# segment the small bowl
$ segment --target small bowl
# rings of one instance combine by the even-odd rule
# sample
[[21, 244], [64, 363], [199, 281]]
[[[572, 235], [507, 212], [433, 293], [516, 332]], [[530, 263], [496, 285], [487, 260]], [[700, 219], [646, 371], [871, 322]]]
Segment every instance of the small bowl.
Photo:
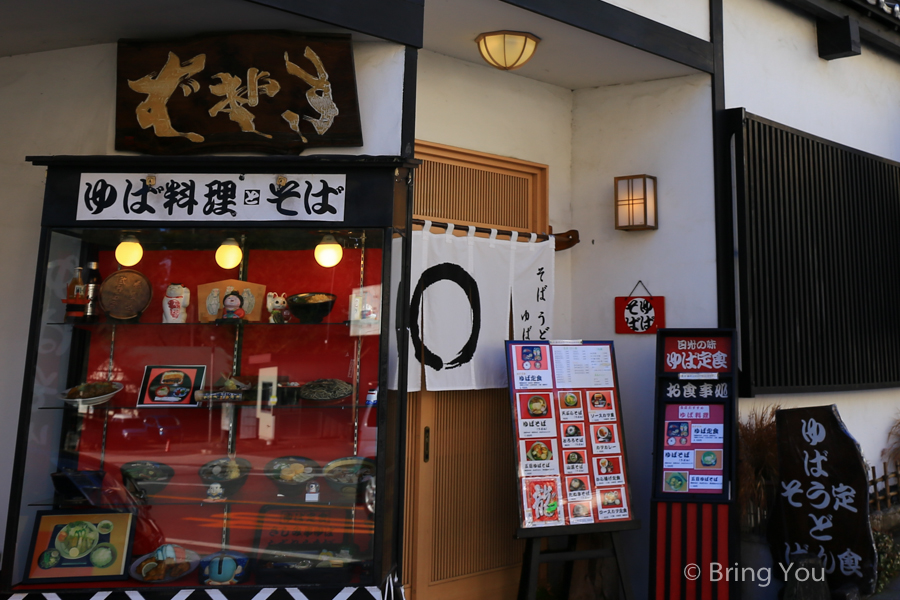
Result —
[[288, 307], [292, 315], [298, 319], [302, 324], [312, 324], [321, 323], [324, 318], [331, 312], [336, 298], [334, 294], [318, 292], [296, 294], [287, 298]]
[[202, 482], [208, 486], [214, 483], [218, 483], [222, 486], [225, 496], [230, 496], [237, 492], [245, 483], [252, 468], [251, 462], [243, 458], [237, 457], [233, 460], [237, 463], [239, 470], [239, 477], [227, 479], [228, 465], [231, 459], [224, 457], [209, 462], [202, 466], [199, 471], [199, 475]]
[[281, 493], [288, 495], [295, 495], [304, 491], [308, 482], [321, 474], [321, 468], [319, 464], [308, 458], [297, 456], [285, 456], [274, 459], [265, 465], [264, 470], [265, 475], [274, 483]]
[[364, 489], [369, 479], [375, 475], [376, 466], [373, 460], [361, 457], [348, 457], [330, 461], [323, 469], [323, 475], [329, 486], [345, 495], [354, 496]]
[[125, 464], [120, 467], [123, 479], [131, 478], [139, 488], [143, 490], [148, 494], [157, 494], [163, 491], [175, 473], [173, 468], [162, 463], [151, 461], [134, 461]]

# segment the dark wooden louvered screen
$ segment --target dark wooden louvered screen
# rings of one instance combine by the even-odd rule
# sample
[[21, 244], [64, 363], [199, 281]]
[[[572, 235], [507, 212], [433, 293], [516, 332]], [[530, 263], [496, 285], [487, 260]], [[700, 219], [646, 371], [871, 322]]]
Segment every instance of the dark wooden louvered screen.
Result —
[[728, 112], [732, 124], [737, 244], [738, 313], [742, 355], [743, 390], [744, 394], [850, 390], [900, 386], [900, 164], [812, 136], [735, 109]]

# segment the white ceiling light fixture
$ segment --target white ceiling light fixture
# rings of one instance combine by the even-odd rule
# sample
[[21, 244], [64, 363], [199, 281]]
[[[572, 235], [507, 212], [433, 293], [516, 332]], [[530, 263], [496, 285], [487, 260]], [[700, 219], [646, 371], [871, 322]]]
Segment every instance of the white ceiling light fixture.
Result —
[[531, 59], [539, 42], [540, 38], [530, 33], [505, 30], [481, 33], [475, 40], [482, 58], [492, 66], [501, 70], [513, 70], [521, 67]]

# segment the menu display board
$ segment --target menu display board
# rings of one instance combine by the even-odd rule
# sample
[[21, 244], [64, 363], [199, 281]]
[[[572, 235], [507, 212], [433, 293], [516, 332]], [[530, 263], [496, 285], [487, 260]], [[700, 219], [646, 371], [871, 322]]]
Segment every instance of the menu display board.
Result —
[[516, 440], [520, 497], [520, 528], [569, 526], [632, 520], [630, 497], [613, 347], [611, 342], [550, 342], [508, 341], [507, 357], [510, 374], [510, 391]]
[[727, 330], [683, 330], [661, 329], [658, 334], [658, 362], [657, 366], [654, 489], [656, 497], [674, 500], [725, 501], [729, 498], [734, 456], [734, 405], [737, 395], [732, 333]]

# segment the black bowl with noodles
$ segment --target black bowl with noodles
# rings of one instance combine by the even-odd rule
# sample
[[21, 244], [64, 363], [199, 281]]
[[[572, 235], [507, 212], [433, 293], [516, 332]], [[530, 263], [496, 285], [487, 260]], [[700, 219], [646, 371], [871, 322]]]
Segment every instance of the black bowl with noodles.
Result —
[[237, 492], [245, 483], [252, 468], [251, 464], [248, 460], [238, 457], [231, 459], [224, 457], [209, 462], [202, 466], [199, 471], [200, 478], [204, 485], [208, 486], [214, 483], [220, 484], [226, 496], [230, 496]]
[[133, 481], [137, 487], [141, 489], [149, 495], [157, 494], [163, 491], [175, 473], [173, 468], [165, 464], [152, 461], [132, 461], [121, 466], [120, 469], [122, 476], [123, 482], [129, 479]]
[[330, 313], [334, 305], [337, 296], [329, 293], [317, 292], [294, 294], [287, 298], [288, 308], [292, 315], [298, 319], [301, 324], [314, 324], [321, 323], [326, 316]]

